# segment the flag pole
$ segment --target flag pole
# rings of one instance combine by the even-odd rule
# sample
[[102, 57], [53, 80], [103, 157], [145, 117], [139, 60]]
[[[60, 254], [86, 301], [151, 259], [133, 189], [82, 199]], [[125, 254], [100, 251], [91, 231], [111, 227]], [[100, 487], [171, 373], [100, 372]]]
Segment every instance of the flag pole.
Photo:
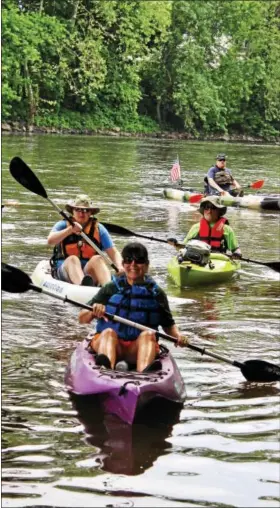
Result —
[[[180, 171], [180, 180], [179, 178], [178, 183], [179, 187], [182, 187], [182, 182], [183, 184], [181, 176], [181, 168]], [[179, 168], [180, 168], [179, 156], [177, 152], [177, 157]]]

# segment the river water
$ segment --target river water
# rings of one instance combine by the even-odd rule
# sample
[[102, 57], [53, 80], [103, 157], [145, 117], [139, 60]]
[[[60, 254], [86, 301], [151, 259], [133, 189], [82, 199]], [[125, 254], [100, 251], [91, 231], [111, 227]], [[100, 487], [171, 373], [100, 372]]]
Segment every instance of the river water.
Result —
[[[72, 351], [90, 328], [77, 324], [77, 309], [46, 296], [29, 292], [22, 294], [2, 293], [2, 507], [279, 507], [279, 383], [261, 384], [247, 382], [238, 368], [191, 351], [165, 343], [174, 355], [186, 384], [187, 398], [180, 414], [171, 418], [168, 424], [161, 423], [129, 427], [118, 425], [110, 417], [104, 422], [94, 408], [77, 409], [64, 388], [64, 371]], [[31, 274], [39, 260], [51, 256], [45, 239], [51, 227], [59, 218], [47, 201], [21, 187], [8, 172], [9, 161], [15, 156], [22, 157], [43, 183], [51, 199], [62, 206], [77, 193], [84, 192], [90, 195], [101, 209], [99, 220], [118, 224], [144, 235], [182, 240], [190, 227], [200, 216], [195, 206], [164, 200], [161, 185], [168, 177], [172, 163], [179, 154], [184, 183], [201, 191], [204, 173], [214, 161], [217, 152], [226, 152], [229, 156], [228, 164], [238, 181], [244, 185], [265, 177], [264, 192], [279, 192], [279, 147], [165, 140], [72, 136], [8, 136], [2, 138], [2, 202], [17, 201], [17, 205], [4, 207], [2, 221], [2, 260]], [[243, 361], [256, 358], [279, 364], [279, 275], [265, 266], [243, 263], [239, 274], [229, 283], [216, 286], [180, 290], [167, 278], [166, 265], [174, 250], [171, 246], [147, 240], [145, 244], [149, 250], [152, 274], [169, 295], [174, 317], [181, 330], [196, 344], [234, 360]], [[244, 257], [262, 261], [279, 260], [280, 235], [279, 212], [261, 212], [229, 208], [227, 216], [238, 237]], [[130, 239], [113, 236], [119, 249]]]

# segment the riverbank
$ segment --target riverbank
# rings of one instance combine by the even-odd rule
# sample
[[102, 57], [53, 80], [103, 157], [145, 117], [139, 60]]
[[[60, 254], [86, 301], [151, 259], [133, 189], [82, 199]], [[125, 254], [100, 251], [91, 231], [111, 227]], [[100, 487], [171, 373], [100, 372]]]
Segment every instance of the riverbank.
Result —
[[58, 134], [85, 135], [92, 136], [96, 135], [103, 136], [121, 137], [142, 138], [173, 139], [209, 141], [241, 142], [267, 144], [280, 144], [280, 137], [263, 137], [237, 133], [233, 134], [214, 134], [193, 136], [193, 134], [186, 132], [168, 131], [148, 132], [150, 133], [139, 132], [139, 133], [123, 131], [118, 127], [111, 129], [76, 129], [48, 127], [40, 127], [33, 125], [27, 125], [22, 122], [12, 122], [10, 123], [1, 123], [1, 129], [2, 133], [9, 134]]

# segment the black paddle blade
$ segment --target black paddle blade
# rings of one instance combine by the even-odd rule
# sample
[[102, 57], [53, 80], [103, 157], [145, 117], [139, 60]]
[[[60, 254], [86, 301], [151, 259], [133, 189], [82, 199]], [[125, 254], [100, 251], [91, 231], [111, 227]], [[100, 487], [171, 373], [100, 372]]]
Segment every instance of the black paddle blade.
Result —
[[280, 262], [278, 261], [276, 262], [269, 262], [265, 264], [266, 266], [279, 273], [280, 273]]
[[24, 187], [30, 191], [45, 198], [48, 198], [46, 191], [41, 183], [33, 172], [28, 166], [22, 159], [18, 157], [14, 157], [10, 163], [10, 172], [13, 177]]
[[19, 269], [8, 264], [2, 263], [1, 268], [2, 290], [12, 293], [22, 293], [28, 291], [32, 282], [31, 278], [25, 273]]
[[245, 259], [242, 255], [241, 260], [250, 263], [261, 265], [268, 267], [277, 272], [280, 272], [280, 261], [272, 262], [263, 262], [246, 258]]
[[280, 367], [276, 365], [260, 360], [249, 360], [244, 362], [240, 368], [243, 375], [248, 381], [257, 382], [269, 382], [280, 381]]
[[113, 224], [109, 223], [106, 223], [102, 221], [102, 225], [111, 233], [120, 234], [124, 236], [132, 236], [136, 235], [131, 231], [125, 228], [118, 225]]

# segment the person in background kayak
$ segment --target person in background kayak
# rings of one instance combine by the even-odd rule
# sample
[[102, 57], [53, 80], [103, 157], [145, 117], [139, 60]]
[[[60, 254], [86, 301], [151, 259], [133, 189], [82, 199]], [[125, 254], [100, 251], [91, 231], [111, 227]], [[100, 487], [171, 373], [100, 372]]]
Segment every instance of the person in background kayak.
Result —
[[221, 199], [217, 196], [209, 196], [201, 199], [199, 210], [203, 217], [200, 221], [192, 226], [183, 242], [185, 244], [192, 239], [197, 239], [205, 242], [210, 245], [212, 251], [226, 253], [240, 259], [242, 255], [234, 231], [229, 225], [228, 220], [223, 216], [226, 214], [227, 208], [221, 204]]
[[136, 242], [127, 244], [122, 251], [122, 262], [124, 274], [113, 276], [113, 281], [107, 284], [93, 297], [89, 303], [92, 307], [92, 311], [82, 310], [79, 315], [79, 323], [90, 323], [94, 318], [98, 318], [96, 330], [90, 344], [93, 351], [97, 353], [96, 364], [118, 369], [117, 361], [124, 360], [129, 363], [136, 364], [137, 371], [141, 372], [149, 369], [154, 360], [153, 369], [157, 369], [155, 363], [160, 362], [154, 359], [159, 350], [156, 334], [151, 331], [144, 331], [104, 318], [105, 311], [157, 330], [160, 325], [166, 333], [176, 338], [179, 344], [186, 342], [181, 335], [171, 314], [166, 294], [148, 274], [149, 265], [148, 252], [144, 245]]
[[218, 154], [216, 160], [216, 164], [209, 169], [207, 175], [204, 180], [205, 182], [205, 194], [209, 195], [216, 194], [220, 195], [225, 196], [229, 194], [233, 196], [243, 196], [243, 192], [238, 182], [233, 178], [231, 170], [226, 167], [226, 154]]
[[114, 245], [112, 240], [106, 228], [93, 216], [101, 210], [94, 206], [90, 198], [86, 195], [80, 194], [73, 200], [68, 202], [65, 208], [71, 215], [75, 222], [73, 226], [65, 220], [61, 220], [54, 225], [48, 237], [48, 245], [55, 245], [51, 263], [53, 276], [57, 279], [75, 284], [92, 285], [96, 284], [101, 286], [111, 280], [111, 273], [103, 258], [79, 235], [82, 230], [99, 249], [106, 252], [109, 257], [119, 270], [122, 270], [122, 261], [120, 253]]

